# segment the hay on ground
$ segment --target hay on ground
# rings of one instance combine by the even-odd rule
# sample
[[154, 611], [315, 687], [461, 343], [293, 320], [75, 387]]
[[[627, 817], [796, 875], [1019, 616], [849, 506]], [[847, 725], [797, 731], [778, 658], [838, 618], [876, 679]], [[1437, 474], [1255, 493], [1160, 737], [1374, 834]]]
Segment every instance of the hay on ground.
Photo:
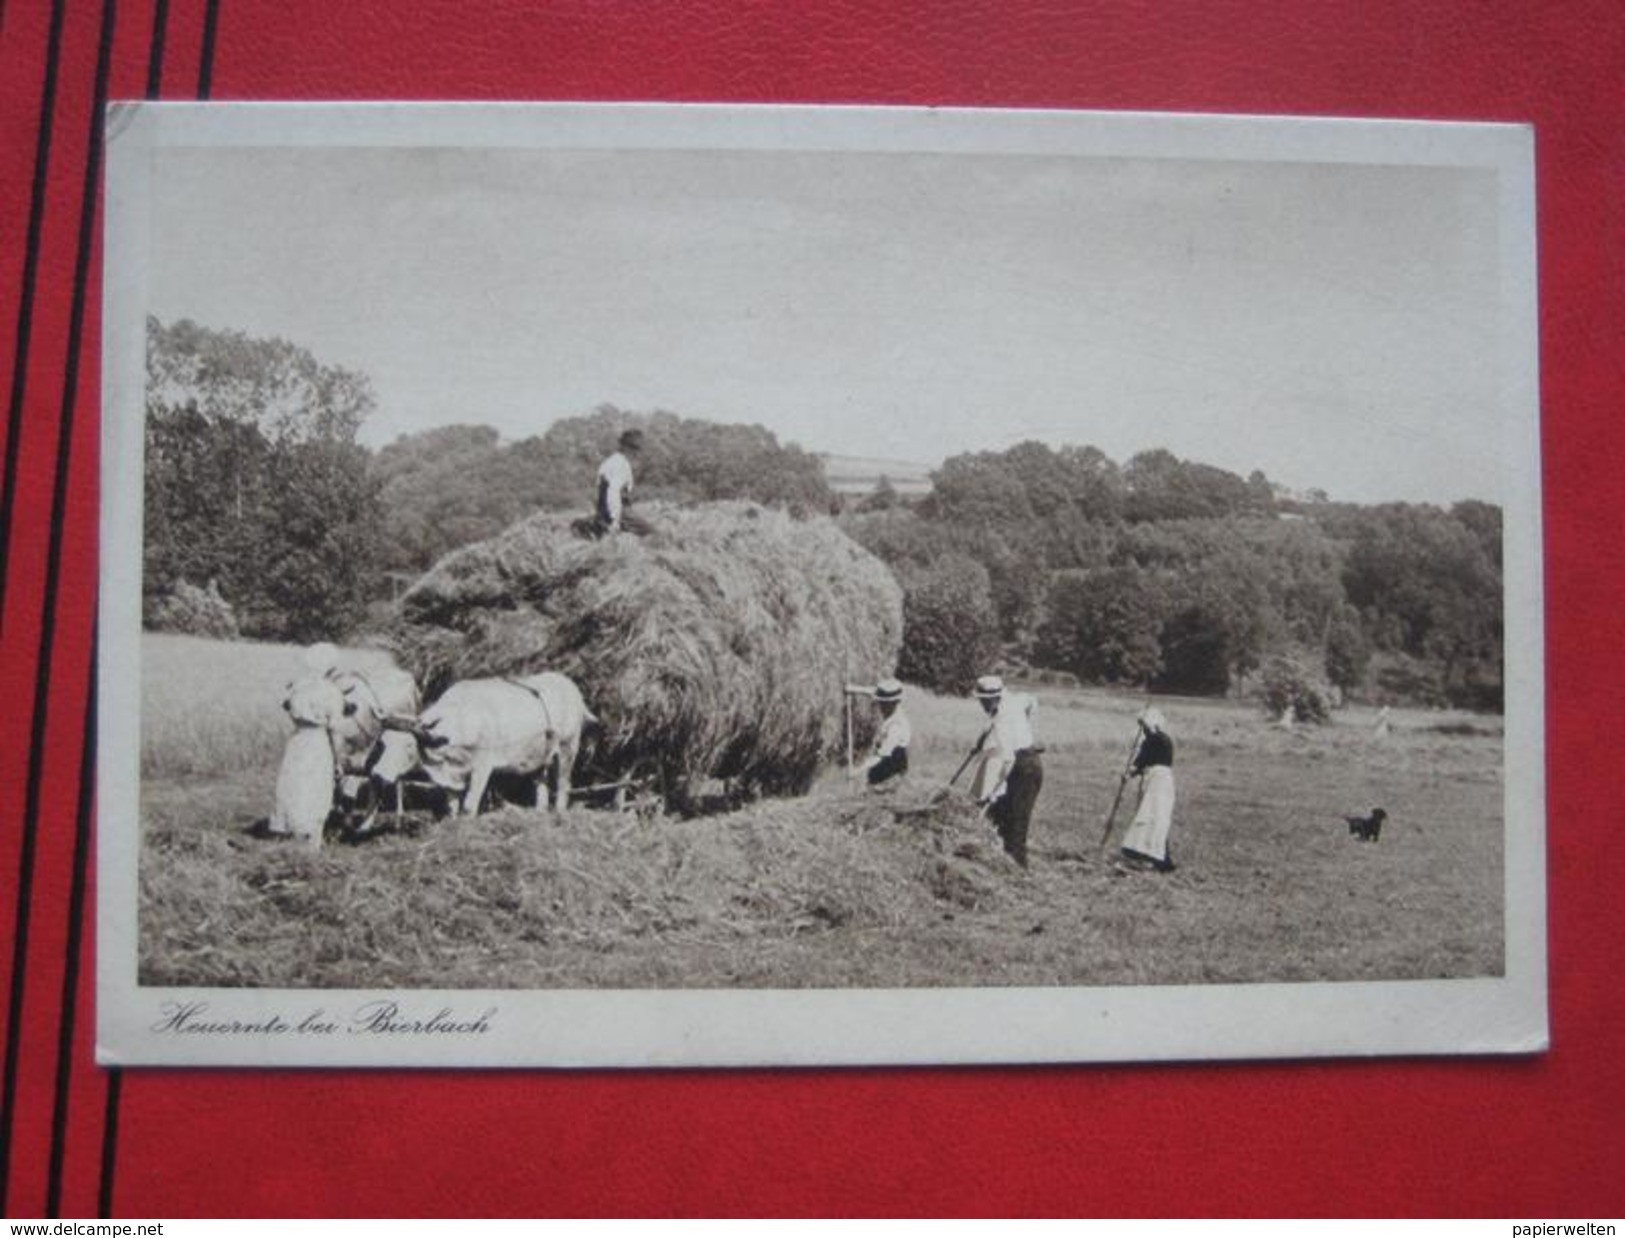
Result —
[[[847, 929], [858, 951], [866, 933], [890, 933], [964, 911], [998, 912], [1013, 901], [1024, 874], [1004, 855], [990, 825], [964, 800], [947, 801], [925, 816], [901, 823], [879, 797], [838, 798], [816, 792], [803, 802], [769, 801], [737, 813], [682, 821], [590, 812], [563, 828], [529, 812], [507, 809], [456, 821], [409, 820], [409, 828], [355, 845], [308, 849], [215, 826], [154, 819], [146, 828], [140, 872], [140, 980], [144, 985], [300, 988], [510, 988], [734, 983], [726, 968], [776, 942]], [[751, 983], [803, 984], [795, 973], [749, 963]]]
[[[646, 538], [621, 534], [593, 541], [573, 531], [571, 514], [541, 513], [446, 557], [404, 595], [394, 641], [430, 698], [459, 679], [559, 671], [575, 679], [606, 729], [585, 776], [655, 774], [673, 794], [702, 778], [725, 778], [753, 792], [798, 794], [806, 790], [821, 765], [844, 747], [844, 684], [893, 673], [901, 641], [901, 591], [886, 567], [823, 517], [802, 520], [749, 503], [727, 502], [688, 508], [652, 504], [638, 511], [653, 529]], [[856, 721], [867, 728], [870, 711], [859, 709]]]

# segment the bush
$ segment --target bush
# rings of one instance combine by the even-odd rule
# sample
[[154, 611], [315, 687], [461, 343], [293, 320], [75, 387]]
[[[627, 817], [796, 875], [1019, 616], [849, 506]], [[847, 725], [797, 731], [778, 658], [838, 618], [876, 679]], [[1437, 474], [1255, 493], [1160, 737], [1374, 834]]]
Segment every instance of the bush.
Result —
[[176, 581], [171, 591], [149, 601], [144, 619], [145, 626], [151, 630], [211, 637], [219, 639], [236, 639], [240, 634], [236, 615], [231, 605], [220, 594], [217, 582], [212, 579], [203, 589], [183, 579]]
[[1261, 670], [1260, 701], [1266, 713], [1272, 718], [1290, 717], [1296, 722], [1323, 723], [1329, 720], [1334, 698], [1331, 686], [1320, 676], [1310, 670], [1307, 661], [1293, 655], [1276, 655], [1267, 660]]

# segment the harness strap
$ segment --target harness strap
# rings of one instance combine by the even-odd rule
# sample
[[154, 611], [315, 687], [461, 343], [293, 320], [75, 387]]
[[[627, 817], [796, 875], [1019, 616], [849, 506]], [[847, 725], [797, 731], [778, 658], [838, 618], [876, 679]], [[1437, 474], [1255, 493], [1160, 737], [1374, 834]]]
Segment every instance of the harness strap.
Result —
[[519, 680], [508, 676], [502, 676], [502, 681], [519, 688], [534, 697], [540, 705], [544, 714], [548, 730], [556, 733], [556, 728], [546, 701], [542, 693], [530, 685]]

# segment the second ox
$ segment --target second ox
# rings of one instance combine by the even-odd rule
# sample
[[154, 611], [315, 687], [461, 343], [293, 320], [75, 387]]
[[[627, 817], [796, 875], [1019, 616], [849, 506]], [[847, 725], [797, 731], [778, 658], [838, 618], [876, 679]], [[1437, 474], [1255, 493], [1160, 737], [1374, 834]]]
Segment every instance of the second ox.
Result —
[[362, 789], [371, 787], [369, 825], [385, 790], [393, 789], [397, 816], [401, 809], [401, 780], [419, 765], [418, 740], [410, 733], [386, 727], [386, 720], [392, 716], [417, 714], [422, 701], [413, 675], [391, 664], [364, 669], [329, 669], [326, 677], [343, 692], [344, 718], [333, 730], [334, 754], [347, 798], [355, 800]]
[[501, 773], [535, 777], [538, 804], [545, 804], [548, 772], [557, 763], [551, 806], [556, 813], [568, 809], [572, 770], [585, 728], [596, 722], [575, 683], [561, 673], [545, 672], [521, 678], [482, 678], [455, 683], [408, 728], [420, 744], [423, 770], [434, 783], [453, 792], [453, 810], [478, 814], [492, 774]]

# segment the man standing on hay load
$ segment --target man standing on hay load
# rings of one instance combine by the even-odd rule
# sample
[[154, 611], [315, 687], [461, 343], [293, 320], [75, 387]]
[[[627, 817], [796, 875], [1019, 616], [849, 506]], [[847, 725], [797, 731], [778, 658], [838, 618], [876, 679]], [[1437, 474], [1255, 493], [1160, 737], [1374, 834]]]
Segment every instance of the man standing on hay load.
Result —
[[996, 827], [1005, 850], [1023, 868], [1027, 867], [1027, 839], [1031, 816], [1043, 779], [1041, 747], [1035, 743], [1033, 725], [1038, 701], [1029, 694], [1006, 693], [1001, 677], [987, 674], [976, 681], [974, 695], [992, 720], [978, 745], [982, 758], [973, 783], [972, 796], [983, 806]]
[[881, 680], [875, 687], [873, 697], [882, 719], [871, 755], [863, 766], [867, 784], [872, 789], [898, 785], [894, 782], [908, 770], [908, 747], [911, 741], [911, 724], [901, 708], [902, 684], [893, 677]]
[[650, 527], [627, 511], [634, 482], [632, 462], [641, 452], [644, 437], [641, 430], [634, 428], [623, 431], [619, 438], [618, 449], [600, 464], [597, 475], [593, 528], [595, 537], [623, 530], [642, 536], [650, 532]]

